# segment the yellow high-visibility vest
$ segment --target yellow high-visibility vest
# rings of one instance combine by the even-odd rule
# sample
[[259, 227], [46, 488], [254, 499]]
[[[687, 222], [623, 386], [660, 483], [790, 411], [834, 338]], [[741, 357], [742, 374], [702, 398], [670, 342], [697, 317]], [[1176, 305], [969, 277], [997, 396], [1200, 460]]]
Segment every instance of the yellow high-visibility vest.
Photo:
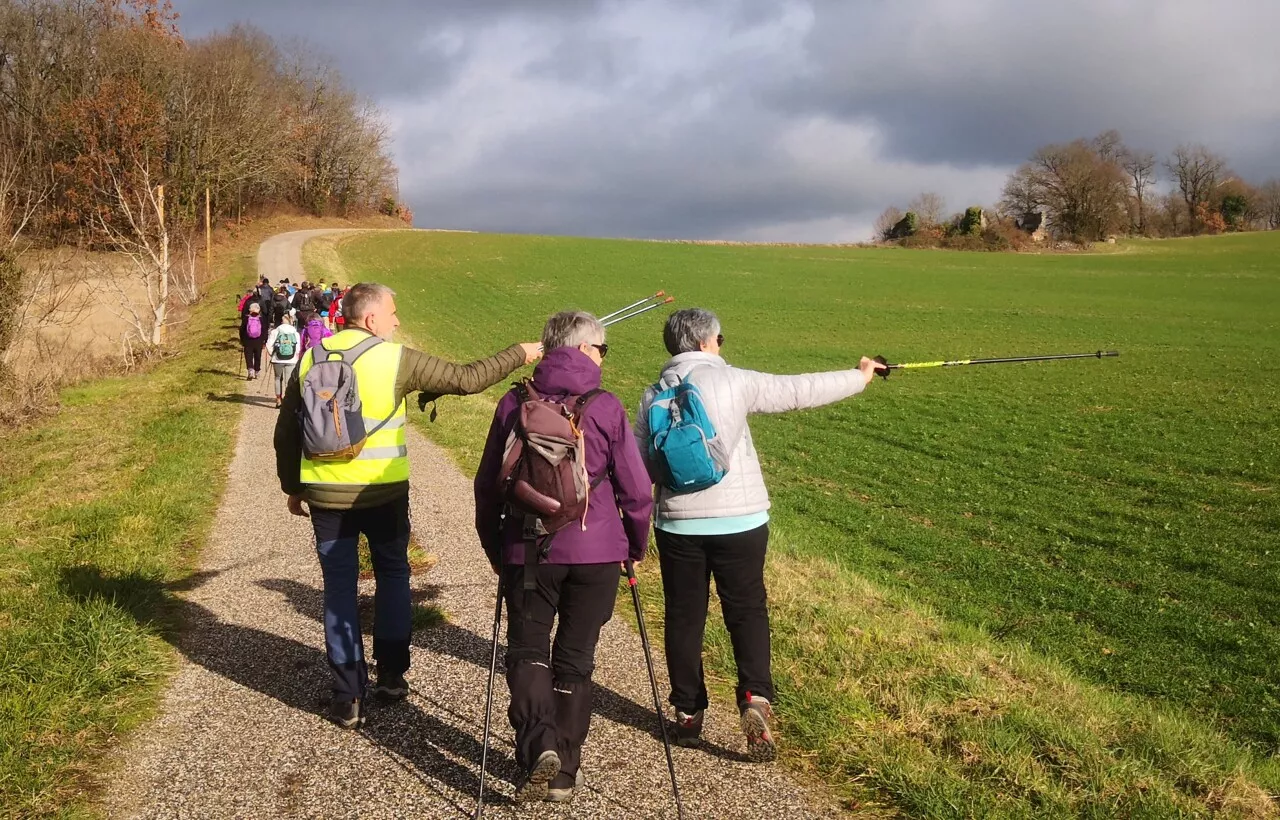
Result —
[[[308, 460], [304, 452], [301, 462], [300, 479], [303, 484], [354, 485], [388, 484], [407, 481], [409, 477], [405, 424], [408, 418], [405, 400], [395, 406], [395, 391], [402, 348], [399, 344], [381, 342], [358, 357], [353, 366], [356, 378], [366, 430], [372, 430], [390, 416], [390, 420], [369, 436], [359, 455], [346, 462]], [[350, 328], [323, 340], [320, 344], [329, 351], [345, 351], [369, 338], [369, 333]], [[321, 350], [318, 345], [309, 349], [300, 359], [298, 380], [303, 381]]]

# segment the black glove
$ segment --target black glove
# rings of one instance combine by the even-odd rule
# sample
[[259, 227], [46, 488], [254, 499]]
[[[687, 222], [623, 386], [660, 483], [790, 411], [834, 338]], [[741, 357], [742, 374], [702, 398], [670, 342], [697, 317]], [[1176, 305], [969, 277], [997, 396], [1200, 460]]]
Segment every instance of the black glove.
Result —
[[437, 409], [435, 403], [443, 394], [420, 391], [418, 398], [418, 405], [421, 412], [426, 412], [428, 403], [432, 405], [429, 420], [434, 423], [437, 418]]

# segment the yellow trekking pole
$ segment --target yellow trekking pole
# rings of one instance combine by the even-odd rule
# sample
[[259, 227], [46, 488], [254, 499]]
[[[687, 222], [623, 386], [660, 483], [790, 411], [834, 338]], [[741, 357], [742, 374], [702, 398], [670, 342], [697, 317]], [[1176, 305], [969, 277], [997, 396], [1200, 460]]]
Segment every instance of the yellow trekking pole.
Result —
[[884, 356], [878, 356], [873, 360], [882, 366], [876, 370], [886, 380], [892, 370], [900, 370], [992, 364], [1046, 361], [1074, 359], [1095, 358], [1099, 359], [1120, 356], [1119, 351], [1106, 351], [1100, 350], [1092, 353], [1066, 354], [1017, 357], [994, 358], [902, 363], [889, 363]]

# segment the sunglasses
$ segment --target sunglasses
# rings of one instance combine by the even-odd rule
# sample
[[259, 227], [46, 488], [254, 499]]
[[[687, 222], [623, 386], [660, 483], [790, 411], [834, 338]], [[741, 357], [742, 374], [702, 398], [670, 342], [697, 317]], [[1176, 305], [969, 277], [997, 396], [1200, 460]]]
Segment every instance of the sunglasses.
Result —
[[718, 347], [723, 347], [725, 342], [725, 338], [723, 334], [719, 334], [716, 338], [716, 342]]
[[607, 343], [601, 343], [599, 344], [592, 344], [591, 346], [597, 349], [601, 358], [604, 359], [607, 355], [609, 347]]

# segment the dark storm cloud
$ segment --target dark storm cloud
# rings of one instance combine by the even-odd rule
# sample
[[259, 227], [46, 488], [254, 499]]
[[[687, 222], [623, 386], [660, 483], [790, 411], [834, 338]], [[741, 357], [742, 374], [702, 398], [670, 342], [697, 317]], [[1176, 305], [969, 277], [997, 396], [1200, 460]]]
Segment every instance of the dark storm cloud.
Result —
[[331, 61], [357, 90], [378, 100], [428, 92], [451, 80], [452, 69], [465, 54], [467, 31], [488, 20], [510, 18], [567, 20], [593, 11], [599, 0], [418, 0], [379, 0], [375, 3], [320, 0], [174, 0], [184, 35], [196, 37], [242, 22], [264, 30], [283, 43], [299, 41], [310, 45], [321, 56]]
[[1280, 24], [1280, 4], [1266, 0], [1228, 0], [1216, 3], [1086, 0], [1061, 3], [919, 0], [906, 15], [898, 5], [817, 0], [814, 23], [804, 45], [809, 64], [800, 75], [782, 79], [769, 90], [770, 102], [793, 112], [814, 112], [856, 119], [873, 118], [885, 128], [889, 151], [921, 161], [1018, 162], [1040, 145], [1089, 136], [1114, 127], [1132, 141], [1164, 152], [1180, 141], [1204, 140], [1235, 156], [1238, 165], [1263, 168], [1278, 136], [1275, 124], [1280, 111], [1274, 91], [1280, 75], [1274, 35]]
[[1200, 140], [1228, 155], [1235, 169], [1252, 178], [1280, 175], [1274, 156], [1280, 120], [1280, 62], [1269, 39], [1280, 23], [1280, 5], [1269, 0], [1224, 0], [1215, 4], [1094, 0], [1047, 4], [994, 0], [918, 0], [910, 5], [848, 0], [706, 0], [697, 4], [646, 0], [350, 3], [303, 1], [190, 0], [179, 5], [185, 31], [196, 35], [241, 19], [283, 39], [300, 36], [331, 56], [353, 85], [379, 102], [392, 127], [403, 192], [423, 226], [634, 236], [861, 239], [885, 204], [903, 205], [920, 190], [940, 191], [953, 209], [995, 200], [1005, 174], [1038, 146], [1117, 128], [1134, 144], [1164, 152], [1181, 141]]

